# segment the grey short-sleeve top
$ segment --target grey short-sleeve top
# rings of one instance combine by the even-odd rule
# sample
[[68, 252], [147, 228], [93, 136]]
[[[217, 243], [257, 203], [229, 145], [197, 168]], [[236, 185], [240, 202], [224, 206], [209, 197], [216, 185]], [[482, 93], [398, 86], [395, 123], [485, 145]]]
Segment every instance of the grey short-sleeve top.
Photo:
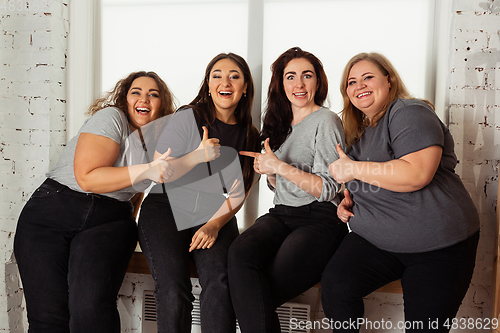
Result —
[[[414, 99], [396, 99], [376, 126], [366, 128], [359, 141], [353, 144], [349, 154], [354, 160], [381, 162], [389, 161], [434, 145], [442, 146], [443, 150], [440, 164], [431, 182], [422, 189], [411, 192], [394, 192], [356, 180], [345, 184], [353, 197], [354, 205], [353, 210], [354, 216], [350, 218], [349, 225], [352, 230], [383, 250], [402, 253], [412, 253], [430, 251], [450, 246], [466, 239], [479, 229], [479, 219], [477, 211], [469, 195], [459, 177], [454, 171], [457, 162], [453, 139], [448, 129], [439, 119], [431, 107], [422, 101]], [[392, 172], [390, 167], [372, 172]]]
[[322, 187], [321, 196], [317, 198], [303, 190], [283, 177], [276, 175], [276, 186], [274, 200], [275, 205], [285, 205], [297, 207], [308, 204], [314, 201], [330, 201], [337, 205], [339, 201], [337, 195], [340, 187], [330, 174], [328, 168], [331, 163], [338, 159], [336, 148], [337, 142], [343, 146], [345, 141], [343, 127], [340, 119], [334, 112], [322, 106], [320, 109], [310, 114], [296, 125], [292, 125], [292, 131], [281, 146], [274, 152], [278, 159], [299, 169], [319, 176], [322, 180]]
[[[124, 113], [115, 107], [107, 107], [97, 112], [86, 120], [76, 136], [71, 139], [63, 151], [57, 164], [46, 176], [59, 182], [78, 192], [89, 193], [82, 190], [75, 179], [74, 170], [74, 158], [77, 141], [81, 133], [89, 133], [106, 137], [111, 139], [120, 145], [120, 151], [114, 167], [122, 167], [135, 164], [146, 163], [146, 157], [143, 151], [142, 145], [137, 135], [133, 135], [128, 123], [127, 119]], [[135, 193], [145, 190], [151, 183], [152, 181], [146, 180], [138, 184], [113, 192], [101, 194], [122, 201], [130, 200]]]

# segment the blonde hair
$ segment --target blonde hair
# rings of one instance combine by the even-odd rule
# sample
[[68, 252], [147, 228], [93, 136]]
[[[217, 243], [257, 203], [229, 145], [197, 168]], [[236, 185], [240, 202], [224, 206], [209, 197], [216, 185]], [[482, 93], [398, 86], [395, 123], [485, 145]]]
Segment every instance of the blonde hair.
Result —
[[[411, 99], [415, 99], [408, 91], [396, 70], [387, 58], [381, 54], [373, 52], [374, 53], [360, 53], [351, 58], [345, 66], [341, 79], [340, 91], [343, 98], [343, 108], [341, 113], [346, 139], [346, 143], [349, 147], [360, 138], [367, 126], [375, 127], [383, 116], [392, 102], [398, 98]], [[389, 93], [385, 102], [381, 110], [372, 118], [371, 123], [366, 115], [352, 104], [347, 93], [347, 89], [348, 79], [350, 71], [354, 65], [363, 60], [365, 60], [375, 65], [381, 72], [384, 76], [388, 76], [390, 87]], [[433, 104], [426, 100], [423, 100], [433, 108]]]

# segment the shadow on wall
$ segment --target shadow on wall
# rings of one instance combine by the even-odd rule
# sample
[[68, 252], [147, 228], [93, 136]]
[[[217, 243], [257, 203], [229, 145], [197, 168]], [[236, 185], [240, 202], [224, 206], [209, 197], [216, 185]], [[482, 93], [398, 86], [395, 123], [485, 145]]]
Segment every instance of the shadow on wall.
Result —
[[[455, 141], [455, 149], [459, 162], [456, 170], [473, 199], [479, 212], [481, 223], [481, 235], [476, 262], [476, 268], [469, 292], [464, 301], [464, 305], [473, 306], [477, 310], [481, 308], [485, 310], [491, 308], [491, 288], [493, 281], [492, 269], [494, 256], [495, 221], [500, 151], [500, 145], [494, 143], [500, 136], [500, 123], [499, 102], [496, 95], [496, 88], [500, 83], [496, 83], [495, 71], [500, 63], [500, 50], [493, 48], [469, 53], [470, 48], [466, 47], [464, 52], [457, 52], [455, 64], [460, 63], [459, 57], [463, 57], [463, 68], [454, 68], [454, 82], [459, 82], [451, 86], [450, 122], [449, 126]], [[488, 3], [481, 3], [481, 7], [485, 8], [488, 12], [500, 13], [500, 5], [494, 6]], [[478, 42], [478, 36], [475, 32], [472, 40], [463, 39], [472, 44]], [[499, 34], [488, 38], [500, 38]], [[490, 312], [484, 311], [484, 316], [488, 316]], [[488, 39], [487, 44], [492, 42]]]
[[23, 291], [20, 285], [20, 282], [18, 270], [14, 255], [12, 254], [11, 258], [5, 265], [5, 277], [6, 285], [7, 303], [9, 327], [9, 332], [14, 333], [24, 333], [24, 326], [23, 324], [24, 320], [23, 315], [25, 315], [23, 308]]

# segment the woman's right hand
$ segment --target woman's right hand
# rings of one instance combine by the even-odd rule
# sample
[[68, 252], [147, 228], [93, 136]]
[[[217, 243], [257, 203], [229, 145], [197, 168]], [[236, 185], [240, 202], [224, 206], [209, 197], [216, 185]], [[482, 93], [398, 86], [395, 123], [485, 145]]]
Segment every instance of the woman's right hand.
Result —
[[171, 152], [170, 147], [166, 152], [157, 158], [149, 164], [149, 168], [147, 178], [148, 178], [157, 183], [162, 183], [167, 182], [173, 174], [174, 170], [171, 163], [168, 162], [167, 159]]
[[350, 195], [349, 191], [345, 188], [344, 193], [345, 197], [344, 198], [338, 206], [337, 213], [337, 214], [339, 218], [342, 222], [347, 223], [351, 217], [355, 215], [352, 212], [352, 208], [354, 205], [354, 203]]
[[204, 162], [208, 162], [214, 160], [220, 156], [220, 146], [219, 139], [215, 138], [208, 138], [208, 129], [203, 125], [203, 135], [202, 140], [197, 150], [204, 153], [203, 157], [200, 158], [200, 163]]

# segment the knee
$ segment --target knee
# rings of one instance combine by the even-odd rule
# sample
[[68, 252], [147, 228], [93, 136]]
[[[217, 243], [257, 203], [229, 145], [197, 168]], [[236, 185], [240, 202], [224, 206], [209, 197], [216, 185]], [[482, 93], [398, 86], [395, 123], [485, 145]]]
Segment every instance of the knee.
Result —
[[228, 252], [228, 263], [229, 267], [237, 267], [243, 265], [251, 261], [251, 255], [254, 250], [252, 250], [246, 245], [242, 235], [240, 235], [231, 245]]
[[333, 301], [337, 302], [348, 303], [356, 301], [363, 298], [359, 294], [355, 285], [351, 283], [349, 277], [341, 274], [336, 271], [333, 272], [326, 269], [323, 274], [321, 281], [321, 294], [323, 302], [329, 303]]
[[171, 276], [165, 275], [159, 278], [155, 276], [155, 296], [158, 302], [162, 301], [169, 302], [176, 302], [174, 303], [183, 302], [190, 303], [194, 301], [194, 297], [192, 293], [192, 287], [189, 275], [182, 278]]

